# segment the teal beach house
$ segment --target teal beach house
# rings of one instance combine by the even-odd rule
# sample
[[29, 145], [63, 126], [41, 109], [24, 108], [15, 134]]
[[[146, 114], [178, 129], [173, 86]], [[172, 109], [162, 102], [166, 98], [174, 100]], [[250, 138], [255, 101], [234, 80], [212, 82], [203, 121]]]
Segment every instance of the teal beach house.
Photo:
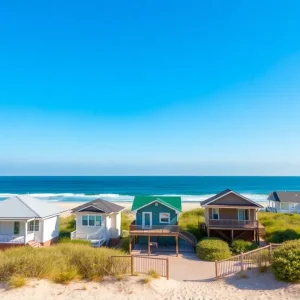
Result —
[[178, 256], [180, 246], [183, 243], [188, 243], [193, 249], [196, 244], [196, 239], [192, 234], [181, 229], [178, 225], [178, 220], [179, 216], [182, 211], [182, 206], [181, 197], [175, 196], [135, 196], [132, 207], [132, 213], [135, 214], [135, 220], [130, 226], [129, 235], [130, 233], [130, 253], [134, 246], [139, 249], [147, 249], [148, 255], [150, 255], [153, 247], [157, 251], [164, 248], [164, 251], [175, 251]]

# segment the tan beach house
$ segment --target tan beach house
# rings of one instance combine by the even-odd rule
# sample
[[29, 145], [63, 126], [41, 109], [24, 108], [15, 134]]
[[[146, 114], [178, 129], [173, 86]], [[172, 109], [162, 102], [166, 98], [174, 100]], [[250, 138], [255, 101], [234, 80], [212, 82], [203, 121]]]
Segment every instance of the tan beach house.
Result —
[[0, 249], [24, 245], [29, 245], [33, 247], [48, 246], [57, 241], [59, 234], [59, 215], [66, 211], [61, 208], [54, 203], [50, 203], [46, 201], [35, 198], [28, 195], [18, 195], [13, 197], [0, 201]]
[[257, 213], [258, 209], [263, 208], [261, 205], [229, 189], [227, 189], [201, 202], [201, 206], [205, 208], [205, 224], [203, 224], [202, 229], [206, 231], [208, 237], [217, 237], [230, 242], [237, 239], [241, 239], [249, 241], [254, 241], [259, 243], [259, 237], [264, 231], [264, 227], [259, 222]]
[[71, 239], [80, 239], [89, 240], [94, 247], [99, 247], [103, 245], [114, 245], [118, 243], [121, 235], [121, 213], [125, 208], [121, 206], [111, 202], [101, 199], [97, 199], [79, 206], [73, 209], [72, 212], [76, 217], [76, 230], [71, 233]]

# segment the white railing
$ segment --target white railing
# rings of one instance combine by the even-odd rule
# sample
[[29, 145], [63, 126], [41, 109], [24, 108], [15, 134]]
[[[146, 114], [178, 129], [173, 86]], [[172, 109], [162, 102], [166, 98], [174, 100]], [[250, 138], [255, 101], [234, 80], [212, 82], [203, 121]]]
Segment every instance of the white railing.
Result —
[[35, 239], [35, 233], [33, 232], [31, 232], [27, 234], [27, 242], [31, 241]]
[[107, 240], [107, 230], [105, 226], [101, 226], [96, 232], [90, 233], [80, 233], [76, 231], [71, 232], [70, 236], [71, 240], [76, 239], [93, 240]]
[[6, 243], [19, 244], [23, 244], [25, 243], [25, 239], [24, 236], [11, 235], [5, 234], [1, 234], [0, 237], [0, 243]]

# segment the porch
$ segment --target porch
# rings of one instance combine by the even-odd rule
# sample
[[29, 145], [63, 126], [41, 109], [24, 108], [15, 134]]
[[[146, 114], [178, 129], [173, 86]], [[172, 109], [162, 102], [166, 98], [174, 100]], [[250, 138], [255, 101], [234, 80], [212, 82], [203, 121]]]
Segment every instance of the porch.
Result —
[[[38, 229], [39, 225], [37, 225], [39, 221], [37, 220], [25, 220], [27, 221], [21, 220], [23, 221], [15, 220], [0, 220], [0, 244], [9, 244], [24, 245], [31, 241], [34, 241], [36, 236], [36, 231], [33, 230]], [[33, 223], [30, 221], [34, 221]]]

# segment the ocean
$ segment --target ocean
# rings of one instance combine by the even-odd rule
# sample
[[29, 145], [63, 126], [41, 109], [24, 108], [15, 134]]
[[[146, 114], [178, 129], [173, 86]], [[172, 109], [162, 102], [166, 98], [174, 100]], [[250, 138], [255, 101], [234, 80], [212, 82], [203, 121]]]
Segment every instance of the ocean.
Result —
[[101, 198], [110, 201], [132, 201], [135, 195], [178, 195], [182, 196], [182, 200], [188, 202], [203, 200], [227, 188], [229, 188], [242, 194], [255, 201], [266, 201], [268, 194], [275, 190], [300, 191], [300, 177], [274, 177], [232, 176], [228, 177], [208, 176], [12, 176], [0, 176], [0, 200], [4, 199], [17, 194], [28, 194], [45, 200], [58, 201], [75, 202], [90, 201], [97, 198]]

